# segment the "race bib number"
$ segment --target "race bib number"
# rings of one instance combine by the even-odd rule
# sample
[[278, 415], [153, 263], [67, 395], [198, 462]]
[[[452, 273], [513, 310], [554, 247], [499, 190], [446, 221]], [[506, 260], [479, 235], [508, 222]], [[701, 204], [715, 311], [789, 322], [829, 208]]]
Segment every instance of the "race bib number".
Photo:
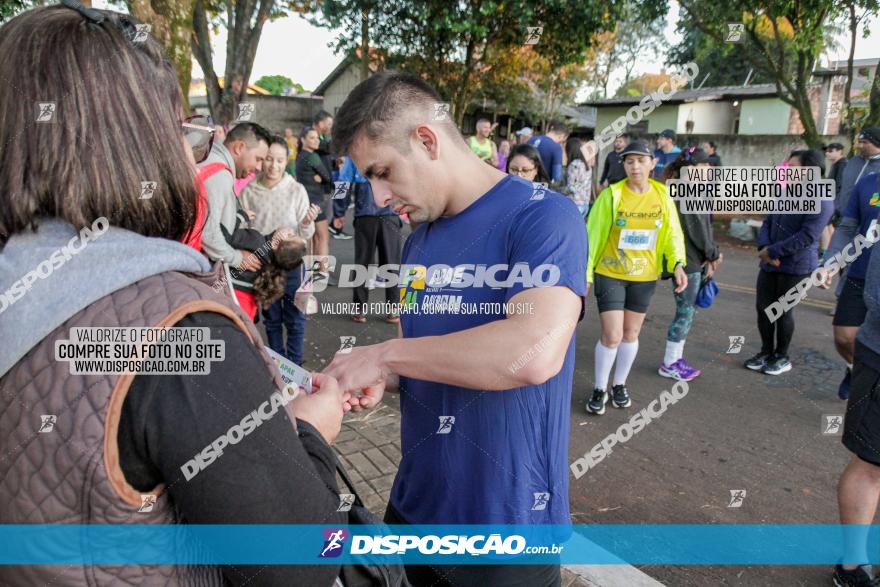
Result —
[[621, 230], [618, 246], [619, 249], [630, 250], [654, 250], [657, 237], [657, 230], [645, 229], [647, 230], [629, 229]]
[[296, 387], [301, 387], [308, 394], [312, 393], [311, 373], [266, 346], [266, 350], [279, 368], [283, 382], [287, 385], [292, 385]]

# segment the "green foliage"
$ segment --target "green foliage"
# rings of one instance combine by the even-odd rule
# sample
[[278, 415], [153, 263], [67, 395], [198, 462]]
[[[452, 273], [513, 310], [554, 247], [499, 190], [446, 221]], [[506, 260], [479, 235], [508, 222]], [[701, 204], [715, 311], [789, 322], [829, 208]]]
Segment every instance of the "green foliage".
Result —
[[[417, 73], [432, 83], [451, 104], [456, 117], [460, 121], [472, 99], [492, 87], [497, 92], [502, 81], [512, 79], [507, 73], [499, 74], [511, 52], [525, 47], [530, 28], [543, 27], [538, 42], [526, 47], [544, 61], [541, 65], [551, 74], [561, 73], [564, 68], [583, 63], [587, 51], [594, 45], [594, 34], [614, 28], [629, 0], [436, 0], [397, 0], [383, 4], [372, 0], [323, 0], [320, 14], [310, 18], [315, 25], [343, 31], [335, 40], [335, 49], [348, 53], [360, 44], [363, 14], [367, 14], [371, 47], [386, 56], [386, 66]], [[654, 18], [666, 10], [665, 2], [641, 4], [637, 18]], [[512, 104], [521, 102], [527, 76], [514, 76], [515, 82], [510, 88]], [[570, 76], [550, 76], [550, 86]], [[556, 94], [560, 88], [548, 87], [549, 94]], [[494, 99], [504, 101], [508, 98], [495, 94]]]
[[722, 86], [740, 86], [748, 79], [749, 70], [753, 71], [749, 84], [772, 83], [772, 78], [764, 71], [755, 71], [754, 65], [736, 55], [740, 48], [736, 43], [720, 42], [713, 37], [706, 34], [696, 27], [686, 11], [681, 11], [676, 30], [683, 36], [681, 42], [670, 49], [669, 58], [671, 64], [682, 66], [690, 62], [695, 62], [703, 73], [696, 82], [701, 84], [706, 73], [710, 73], [705, 82], [705, 87]]
[[281, 75], [274, 75], [270, 76], [263, 76], [254, 83], [264, 89], [268, 91], [273, 95], [285, 95], [286, 92], [291, 90], [297, 93], [304, 93], [305, 91], [302, 85], [295, 83], [288, 77]]

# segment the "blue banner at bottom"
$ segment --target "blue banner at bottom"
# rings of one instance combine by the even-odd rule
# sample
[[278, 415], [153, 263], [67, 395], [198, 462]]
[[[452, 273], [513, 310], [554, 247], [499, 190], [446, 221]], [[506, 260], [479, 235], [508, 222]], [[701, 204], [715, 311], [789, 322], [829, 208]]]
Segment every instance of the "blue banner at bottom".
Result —
[[838, 563], [880, 563], [880, 526], [802, 525], [582, 525], [560, 526], [473, 525], [351, 526], [292, 525], [34, 525], [0, 525], [0, 564], [48, 564], [59, 565], [82, 564], [265, 564], [276, 565], [377, 563], [434, 564], [559, 564], [726, 565], [828, 565]]

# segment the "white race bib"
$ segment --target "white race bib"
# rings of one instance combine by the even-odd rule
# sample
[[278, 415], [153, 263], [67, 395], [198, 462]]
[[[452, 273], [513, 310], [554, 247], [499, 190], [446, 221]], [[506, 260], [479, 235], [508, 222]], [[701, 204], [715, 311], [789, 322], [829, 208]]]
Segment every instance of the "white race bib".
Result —
[[657, 238], [657, 230], [651, 229], [640, 230], [638, 229], [621, 229], [618, 248], [626, 250], [654, 250]]

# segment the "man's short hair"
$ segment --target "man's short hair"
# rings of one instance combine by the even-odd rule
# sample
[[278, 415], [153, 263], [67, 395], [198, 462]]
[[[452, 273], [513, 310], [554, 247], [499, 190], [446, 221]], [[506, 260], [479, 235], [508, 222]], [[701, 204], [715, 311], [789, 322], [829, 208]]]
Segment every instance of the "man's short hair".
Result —
[[317, 125], [327, 118], [334, 118], [331, 114], [325, 110], [321, 109], [323, 110], [318, 111], [313, 118], [313, 124]]
[[548, 132], [554, 132], [564, 134], [568, 133], [569, 129], [567, 125], [563, 122], [557, 119], [554, 119], [549, 122], [548, 127]]
[[623, 132], [619, 134], [616, 138], [622, 138], [627, 140], [631, 139], [632, 135], [628, 132]]
[[[463, 138], [451, 119], [452, 115], [436, 90], [419, 77], [408, 73], [386, 71], [373, 75], [356, 86], [339, 109], [332, 132], [332, 144], [341, 155], [347, 153], [353, 144], [362, 135], [371, 140], [389, 143], [402, 152], [409, 152], [409, 137], [416, 124], [427, 122], [442, 126], [450, 136], [457, 137], [465, 147]], [[415, 111], [409, 118], [404, 114]]]
[[264, 142], [268, 145], [271, 144], [272, 138], [271, 133], [259, 124], [251, 122], [242, 122], [235, 125], [227, 134], [224, 144], [228, 144], [234, 141], [240, 140], [245, 142], [250, 148], [259, 142]]
[[491, 122], [488, 118], [483, 117], [479, 119], [478, 119], [476, 123], [476, 125], [481, 125], [479, 124], [486, 123], [491, 124]]

